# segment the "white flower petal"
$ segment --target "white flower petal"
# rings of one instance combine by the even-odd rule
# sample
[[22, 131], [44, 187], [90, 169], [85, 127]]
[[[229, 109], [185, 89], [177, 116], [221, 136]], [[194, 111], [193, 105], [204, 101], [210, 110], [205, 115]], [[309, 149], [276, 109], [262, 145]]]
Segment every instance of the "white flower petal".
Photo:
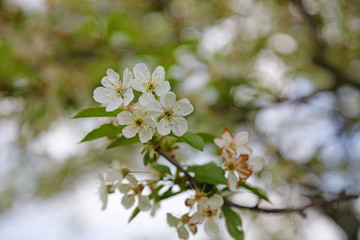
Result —
[[147, 211], [151, 209], [151, 205], [148, 197], [142, 195], [138, 195], [139, 201], [139, 202], [138, 206], [141, 211]]
[[125, 178], [129, 181], [130, 184], [134, 187], [138, 186], [138, 182], [136, 178], [132, 175], [131, 174], [127, 174]]
[[174, 116], [170, 119], [172, 120], [170, 125], [171, 127], [172, 132], [177, 136], [181, 136], [185, 134], [188, 129], [188, 124], [186, 120], [183, 117], [179, 116]]
[[131, 87], [132, 85], [132, 88], [138, 91], [145, 93], [147, 89], [146, 88], [145, 82], [144, 82], [140, 79], [134, 79], [132, 82]]
[[209, 217], [205, 223], [205, 227], [204, 225], [205, 231], [209, 236], [216, 236], [219, 232], [219, 228], [214, 218], [212, 217], [210, 217], [210, 219]]
[[153, 217], [154, 217], [157, 211], [160, 207], [160, 205], [157, 201], [156, 203], [154, 203], [151, 209], [150, 215]]
[[173, 108], [174, 113], [181, 116], [186, 116], [190, 114], [194, 111], [193, 105], [185, 98], [184, 98], [175, 103], [175, 104]]
[[125, 194], [129, 192], [131, 190], [131, 186], [128, 184], [120, 184], [118, 187], [118, 188], [120, 192]]
[[143, 119], [145, 115], [145, 111], [140, 107], [136, 107], [133, 112], [133, 114], [135, 118], [136, 119], [140, 118]]
[[217, 209], [221, 207], [223, 205], [224, 201], [222, 197], [218, 194], [215, 194], [211, 197], [210, 197], [208, 201], [207, 202], [207, 203], [210, 207], [212, 209]]
[[249, 164], [251, 167], [251, 168], [254, 172], [258, 172], [261, 171], [265, 164], [265, 159], [262, 157], [257, 157], [253, 158], [249, 160]]
[[234, 142], [236, 146], [244, 145], [244, 144], [248, 143], [248, 142], [250, 138], [250, 133], [246, 131], [245, 131], [238, 133], [235, 135]]
[[236, 191], [236, 190], [238, 183], [238, 178], [233, 171], [229, 171], [229, 173], [227, 181], [228, 188], [232, 191]]
[[123, 102], [123, 99], [120, 97], [117, 98], [111, 102], [110, 102], [106, 108], [106, 111], [109, 112], [113, 111], [120, 107]]
[[135, 198], [133, 194], [129, 195], [124, 195], [121, 201], [122, 205], [127, 209], [131, 208], [133, 205], [135, 201]]
[[144, 92], [139, 98], [139, 102], [140, 106], [142, 106], [148, 114], [155, 118], [159, 117], [162, 114], [163, 110], [162, 106], [161, 105], [155, 98], [152, 93], [148, 92]]
[[113, 101], [113, 100], [116, 96], [114, 91], [101, 87], [97, 87], [94, 91], [93, 96], [94, 100], [99, 103], [106, 104], [107, 104]]
[[169, 92], [162, 94], [160, 97], [160, 102], [162, 106], [166, 109], [171, 109], [175, 104], [176, 100], [176, 96], [175, 93], [171, 92]]
[[154, 131], [149, 127], [144, 126], [139, 129], [139, 136], [140, 142], [144, 143], [149, 141], [149, 139], [150, 141], [154, 133]]
[[191, 224], [201, 224], [205, 219], [205, 217], [201, 214], [199, 212], [195, 212], [197, 213], [194, 213], [189, 222]]
[[103, 77], [101, 81], [102, 85], [106, 87], [111, 89], [115, 89], [119, 87], [120, 85], [120, 83], [117, 79], [111, 78], [107, 76], [106, 76], [104, 77]]
[[215, 139], [214, 137], [214, 142], [218, 147], [222, 148], [226, 143], [226, 141], [224, 139], [217, 137]]
[[125, 91], [124, 96], [124, 105], [127, 106], [134, 98], [133, 90], [130, 88], [129, 88]]
[[167, 222], [170, 227], [177, 227], [180, 222], [180, 219], [177, 218], [172, 215], [173, 214], [167, 213]]
[[239, 155], [241, 154], [248, 155], [252, 154], [252, 151], [248, 146], [244, 145], [240, 145], [242, 146], [238, 146], [236, 149], [236, 153]]
[[160, 96], [163, 94], [168, 92], [169, 90], [170, 92], [170, 85], [168, 81], [163, 81], [158, 83], [156, 84], [158, 85], [156, 85], [154, 90], [157, 95]]
[[101, 173], [97, 173], [97, 177], [100, 183], [100, 185], [98, 191], [100, 199], [102, 203], [102, 210], [105, 210], [106, 206], [107, 206], [108, 198], [107, 188], [105, 184], [105, 180], [103, 175]]
[[151, 117], [149, 116], [145, 116], [144, 120], [144, 124], [148, 127], [152, 128], [156, 128], [157, 124], [155, 120]]
[[120, 75], [113, 70], [114, 69], [109, 68], [106, 72], [108, 77], [109, 77], [109, 81], [110, 80], [115, 83], [115, 82], [119, 82], [120, 78]]
[[128, 127], [123, 128], [122, 132], [125, 138], [130, 138], [134, 137], [137, 133], [138, 131], [138, 127], [131, 125], [126, 126]]
[[126, 68], [125, 69], [123, 73], [123, 82], [122, 86], [126, 88], [129, 88], [131, 86], [133, 78], [132, 73], [128, 70], [130, 69]]
[[155, 86], [158, 83], [163, 82], [165, 78], [165, 71], [163, 67], [162, 66], [158, 66], [153, 72], [152, 75], [152, 81], [154, 84]]
[[120, 112], [117, 116], [118, 121], [120, 125], [128, 125], [133, 123], [135, 119], [135, 118], [132, 113], [131, 113], [127, 111], [122, 111], [124, 112]]
[[189, 234], [184, 225], [180, 226], [177, 230], [178, 235], [180, 239], [185, 239], [187, 240], [189, 238]]
[[223, 133], [222, 138], [228, 143], [226, 144], [230, 144], [233, 140], [233, 137], [230, 131], [228, 130], [230, 129], [225, 128]]
[[164, 136], [170, 134], [171, 128], [168, 120], [164, 118], [162, 119], [161, 119], [159, 123], [157, 125], [157, 130], [160, 135]]
[[139, 82], [145, 83], [149, 81], [150, 79], [150, 73], [147, 67], [144, 63], [140, 63], [135, 65], [133, 70], [135, 79], [141, 81]]

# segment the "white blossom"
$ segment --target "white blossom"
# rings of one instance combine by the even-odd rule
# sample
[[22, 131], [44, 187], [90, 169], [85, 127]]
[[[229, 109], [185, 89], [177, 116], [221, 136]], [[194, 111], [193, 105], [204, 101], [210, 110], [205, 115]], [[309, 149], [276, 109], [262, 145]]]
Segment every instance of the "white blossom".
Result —
[[101, 82], [104, 87], [98, 87], [94, 90], [94, 94], [93, 96], [94, 100], [107, 106], [105, 111], [113, 111], [118, 108], [123, 104], [126, 106], [133, 100], [134, 96], [131, 86], [133, 79], [132, 73], [126, 68], [123, 73], [123, 81], [121, 82], [119, 74], [112, 69], [107, 69], [107, 76], [102, 78]]
[[104, 176], [100, 173], [98, 171], [97, 176], [98, 180], [100, 184], [98, 190], [99, 196], [102, 203], [102, 210], [105, 210], [107, 205], [108, 199], [108, 188], [106, 184], [105, 185], [105, 180]]
[[138, 107], [134, 109], [133, 113], [126, 111], [121, 112], [117, 116], [118, 121], [120, 125], [127, 125], [122, 131], [123, 135], [127, 138], [131, 138], [135, 136], [137, 134], [139, 134], [140, 141], [143, 143], [148, 142], [152, 137], [155, 134], [156, 122], [153, 118], [147, 115], [145, 111], [142, 108]]
[[170, 90], [170, 86], [169, 82], [164, 80], [165, 78], [165, 71], [163, 67], [161, 66], [156, 67], [150, 78], [150, 73], [147, 67], [144, 63], [140, 63], [135, 65], [134, 70], [133, 69], [135, 78], [132, 84], [133, 89], [144, 93], [147, 92], [154, 94], [156, 93], [159, 96], [169, 91]]
[[192, 105], [188, 99], [184, 98], [176, 102], [176, 94], [172, 92], [168, 92], [160, 96], [160, 102], [156, 100], [152, 94], [146, 93], [142, 95], [139, 99], [139, 104], [144, 107], [149, 114], [150, 115], [156, 118], [160, 116], [161, 120], [157, 124], [157, 130], [160, 135], [168, 135], [171, 131], [177, 136], [181, 136], [187, 132], [188, 128], [188, 124], [184, 117], [192, 113], [194, 109]]
[[243, 154], [247, 155], [252, 154], [252, 150], [246, 145], [248, 142], [250, 137], [250, 133], [245, 131], [243, 132], [237, 133], [234, 138], [229, 130], [230, 129], [225, 128], [221, 138], [217, 137], [214, 140], [215, 144], [221, 148], [225, 148], [232, 152], [232, 154], [236, 154], [239, 155]]

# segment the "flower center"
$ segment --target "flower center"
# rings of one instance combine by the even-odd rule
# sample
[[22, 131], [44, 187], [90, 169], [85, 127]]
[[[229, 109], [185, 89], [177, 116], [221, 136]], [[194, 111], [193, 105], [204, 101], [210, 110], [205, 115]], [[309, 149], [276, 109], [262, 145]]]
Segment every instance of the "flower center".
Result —
[[154, 92], [155, 88], [154, 84], [152, 82], [148, 82], [147, 85], [147, 91], [150, 92]]
[[140, 127], [141, 125], [142, 127], [143, 121], [142, 119], [141, 119], [136, 119], [135, 122], [136, 126]]
[[169, 110], [165, 110], [164, 115], [165, 118], [170, 118], [172, 116], [173, 112], [171, 109], [167, 109]]
[[235, 167], [234, 163], [230, 163], [228, 166], [229, 171], [230, 170], [234, 170], [235, 168]]
[[213, 211], [210, 209], [206, 211], [206, 215], [207, 217], [211, 217], [213, 215]]
[[118, 96], [123, 97], [126, 90], [127, 89], [121, 87], [116, 89], [116, 94], [117, 92]]

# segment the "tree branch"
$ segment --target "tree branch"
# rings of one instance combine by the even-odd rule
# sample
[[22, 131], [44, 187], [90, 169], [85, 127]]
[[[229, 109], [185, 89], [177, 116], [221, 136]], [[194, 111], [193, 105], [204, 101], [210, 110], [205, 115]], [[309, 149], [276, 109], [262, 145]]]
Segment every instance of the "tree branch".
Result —
[[[288, 213], [298, 213], [305, 216], [304, 211], [309, 208], [323, 206], [327, 206], [332, 204], [338, 202], [355, 199], [359, 197], [359, 195], [352, 195], [341, 194], [337, 198], [330, 200], [323, 199], [315, 201], [302, 207], [298, 208], [264, 208], [257, 205], [253, 207], [240, 205], [235, 203], [231, 201], [225, 201], [225, 205], [241, 209], [245, 209], [265, 213], [271, 213], [275, 214]], [[190, 182], [197, 185], [203, 184], [198, 180], [191, 176], [181, 165], [176, 159], [165, 152], [160, 146], [156, 146], [155, 150], [172, 164], [181, 172], [183, 172]]]

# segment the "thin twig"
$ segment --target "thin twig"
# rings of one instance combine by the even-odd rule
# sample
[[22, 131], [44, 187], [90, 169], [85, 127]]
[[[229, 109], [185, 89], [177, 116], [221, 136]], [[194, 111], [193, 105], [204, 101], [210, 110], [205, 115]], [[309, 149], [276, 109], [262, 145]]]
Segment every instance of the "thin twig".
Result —
[[[241, 209], [245, 209], [265, 213], [281, 214], [282, 213], [298, 213], [305, 216], [304, 212], [306, 209], [321, 206], [327, 206], [337, 202], [355, 199], [359, 197], [359, 195], [348, 195], [342, 194], [336, 198], [329, 200], [323, 199], [315, 201], [302, 207], [296, 208], [267, 208], [259, 207], [258, 204], [253, 207], [240, 205], [235, 203], [231, 201], [225, 201], [225, 205]], [[203, 184], [201, 182], [190, 175], [181, 165], [175, 158], [169, 155], [158, 145], [155, 150], [172, 164], [181, 172], [183, 172], [190, 182], [195, 184], [199, 186], [199, 185]]]

